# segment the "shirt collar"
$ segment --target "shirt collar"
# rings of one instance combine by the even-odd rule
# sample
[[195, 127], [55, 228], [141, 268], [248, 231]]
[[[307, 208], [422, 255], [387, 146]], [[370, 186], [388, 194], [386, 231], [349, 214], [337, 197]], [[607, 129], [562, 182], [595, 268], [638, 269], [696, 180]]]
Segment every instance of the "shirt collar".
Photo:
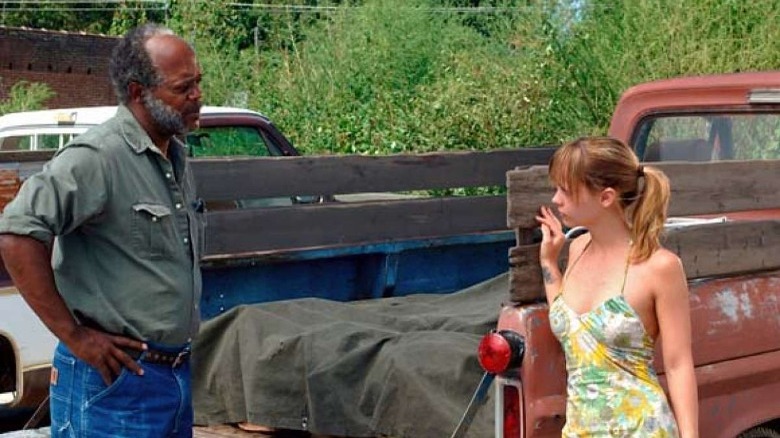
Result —
[[[115, 117], [121, 129], [122, 135], [127, 145], [138, 154], [141, 154], [148, 150], [151, 150], [162, 155], [161, 151], [152, 141], [148, 134], [139, 123], [131, 111], [124, 105], [119, 105]], [[169, 155], [177, 154], [177, 158], [186, 154], [185, 147], [181, 140], [174, 136], [171, 139], [169, 146]]]

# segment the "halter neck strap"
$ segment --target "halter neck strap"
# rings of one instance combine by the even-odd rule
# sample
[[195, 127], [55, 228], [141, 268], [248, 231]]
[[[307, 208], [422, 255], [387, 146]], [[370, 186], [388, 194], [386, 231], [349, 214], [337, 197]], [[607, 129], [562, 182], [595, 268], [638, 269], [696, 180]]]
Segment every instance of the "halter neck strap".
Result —
[[627, 275], [630, 264], [632, 249], [633, 245], [633, 241], [629, 240], [629, 248], [625, 263], [624, 274], [621, 286], [620, 295], [623, 296], [626, 282], [627, 278]]
[[558, 296], [562, 295], [564, 291], [564, 287], [568, 278], [570, 273], [590, 246], [592, 240], [588, 240], [583, 249], [573, 262], [567, 266], [565, 273], [561, 282], [560, 288], [558, 292]]
[[[570, 273], [574, 267], [579, 261], [590, 246], [593, 240], [589, 240], [585, 245], [583, 249], [574, 261], [568, 266], [562, 279], [560, 288], [558, 292], [559, 296], [563, 294], [565, 285]], [[630, 265], [631, 255], [631, 250], [633, 246], [633, 241], [629, 241], [629, 250], [626, 259], [624, 269], [624, 273], [621, 285], [620, 292], [620, 296], [624, 295], [624, 291], [626, 283], [628, 270]]]

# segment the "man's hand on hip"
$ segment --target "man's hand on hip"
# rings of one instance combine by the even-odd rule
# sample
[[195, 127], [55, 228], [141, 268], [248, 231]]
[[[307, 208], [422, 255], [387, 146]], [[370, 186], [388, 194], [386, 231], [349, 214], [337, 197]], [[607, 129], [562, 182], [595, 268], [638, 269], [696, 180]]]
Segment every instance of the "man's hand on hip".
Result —
[[126, 348], [141, 351], [148, 349], [145, 343], [130, 338], [109, 334], [79, 325], [75, 331], [68, 346], [74, 355], [98, 370], [106, 385], [110, 385], [120, 373], [123, 367], [138, 375], [143, 375], [144, 371], [138, 363], [129, 355], [125, 352]]

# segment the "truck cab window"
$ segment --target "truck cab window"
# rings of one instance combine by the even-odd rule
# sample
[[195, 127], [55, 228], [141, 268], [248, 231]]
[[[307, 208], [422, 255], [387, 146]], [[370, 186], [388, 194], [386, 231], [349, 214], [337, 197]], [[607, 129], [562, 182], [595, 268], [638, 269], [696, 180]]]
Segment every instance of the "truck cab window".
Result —
[[26, 150], [30, 150], [31, 139], [27, 136], [12, 136], [0, 139], [0, 150], [7, 151]]
[[252, 126], [221, 126], [219, 127], [204, 127], [187, 135], [187, 143], [192, 151], [192, 156], [196, 157], [219, 156], [271, 156], [267, 142], [257, 128]]
[[655, 116], [646, 118], [637, 130], [640, 134], [635, 142], [634, 146], [639, 156], [645, 161], [702, 161], [776, 159], [780, 158], [780, 115], [767, 113], [745, 113], [727, 113], [675, 116]]

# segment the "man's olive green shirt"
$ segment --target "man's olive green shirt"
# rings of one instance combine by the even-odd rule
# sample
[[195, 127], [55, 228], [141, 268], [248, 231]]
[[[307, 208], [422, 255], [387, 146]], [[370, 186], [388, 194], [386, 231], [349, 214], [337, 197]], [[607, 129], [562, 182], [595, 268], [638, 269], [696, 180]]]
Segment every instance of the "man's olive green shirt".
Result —
[[186, 160], [186, 149], [177, 139], [171, 139], [167, 160], [125, 106], [120, 106], [115, 117], [78, 137], [58, 152], [42, 171], [26, 180], [17, 197], [8, 205], [0, 218], [0, 232], [29, 236], [48, 244], [54, 238], [52, 263], [57, 288], [71, 312], [83, 325], [97, 324], [106, 331], [142, 340], [172, 345], [183, 344], [193, 337], [198, 328], [201, 280], [198, 262], [202, 252], [204, 223], [202, 212], [197, 211], [194, 182]]

